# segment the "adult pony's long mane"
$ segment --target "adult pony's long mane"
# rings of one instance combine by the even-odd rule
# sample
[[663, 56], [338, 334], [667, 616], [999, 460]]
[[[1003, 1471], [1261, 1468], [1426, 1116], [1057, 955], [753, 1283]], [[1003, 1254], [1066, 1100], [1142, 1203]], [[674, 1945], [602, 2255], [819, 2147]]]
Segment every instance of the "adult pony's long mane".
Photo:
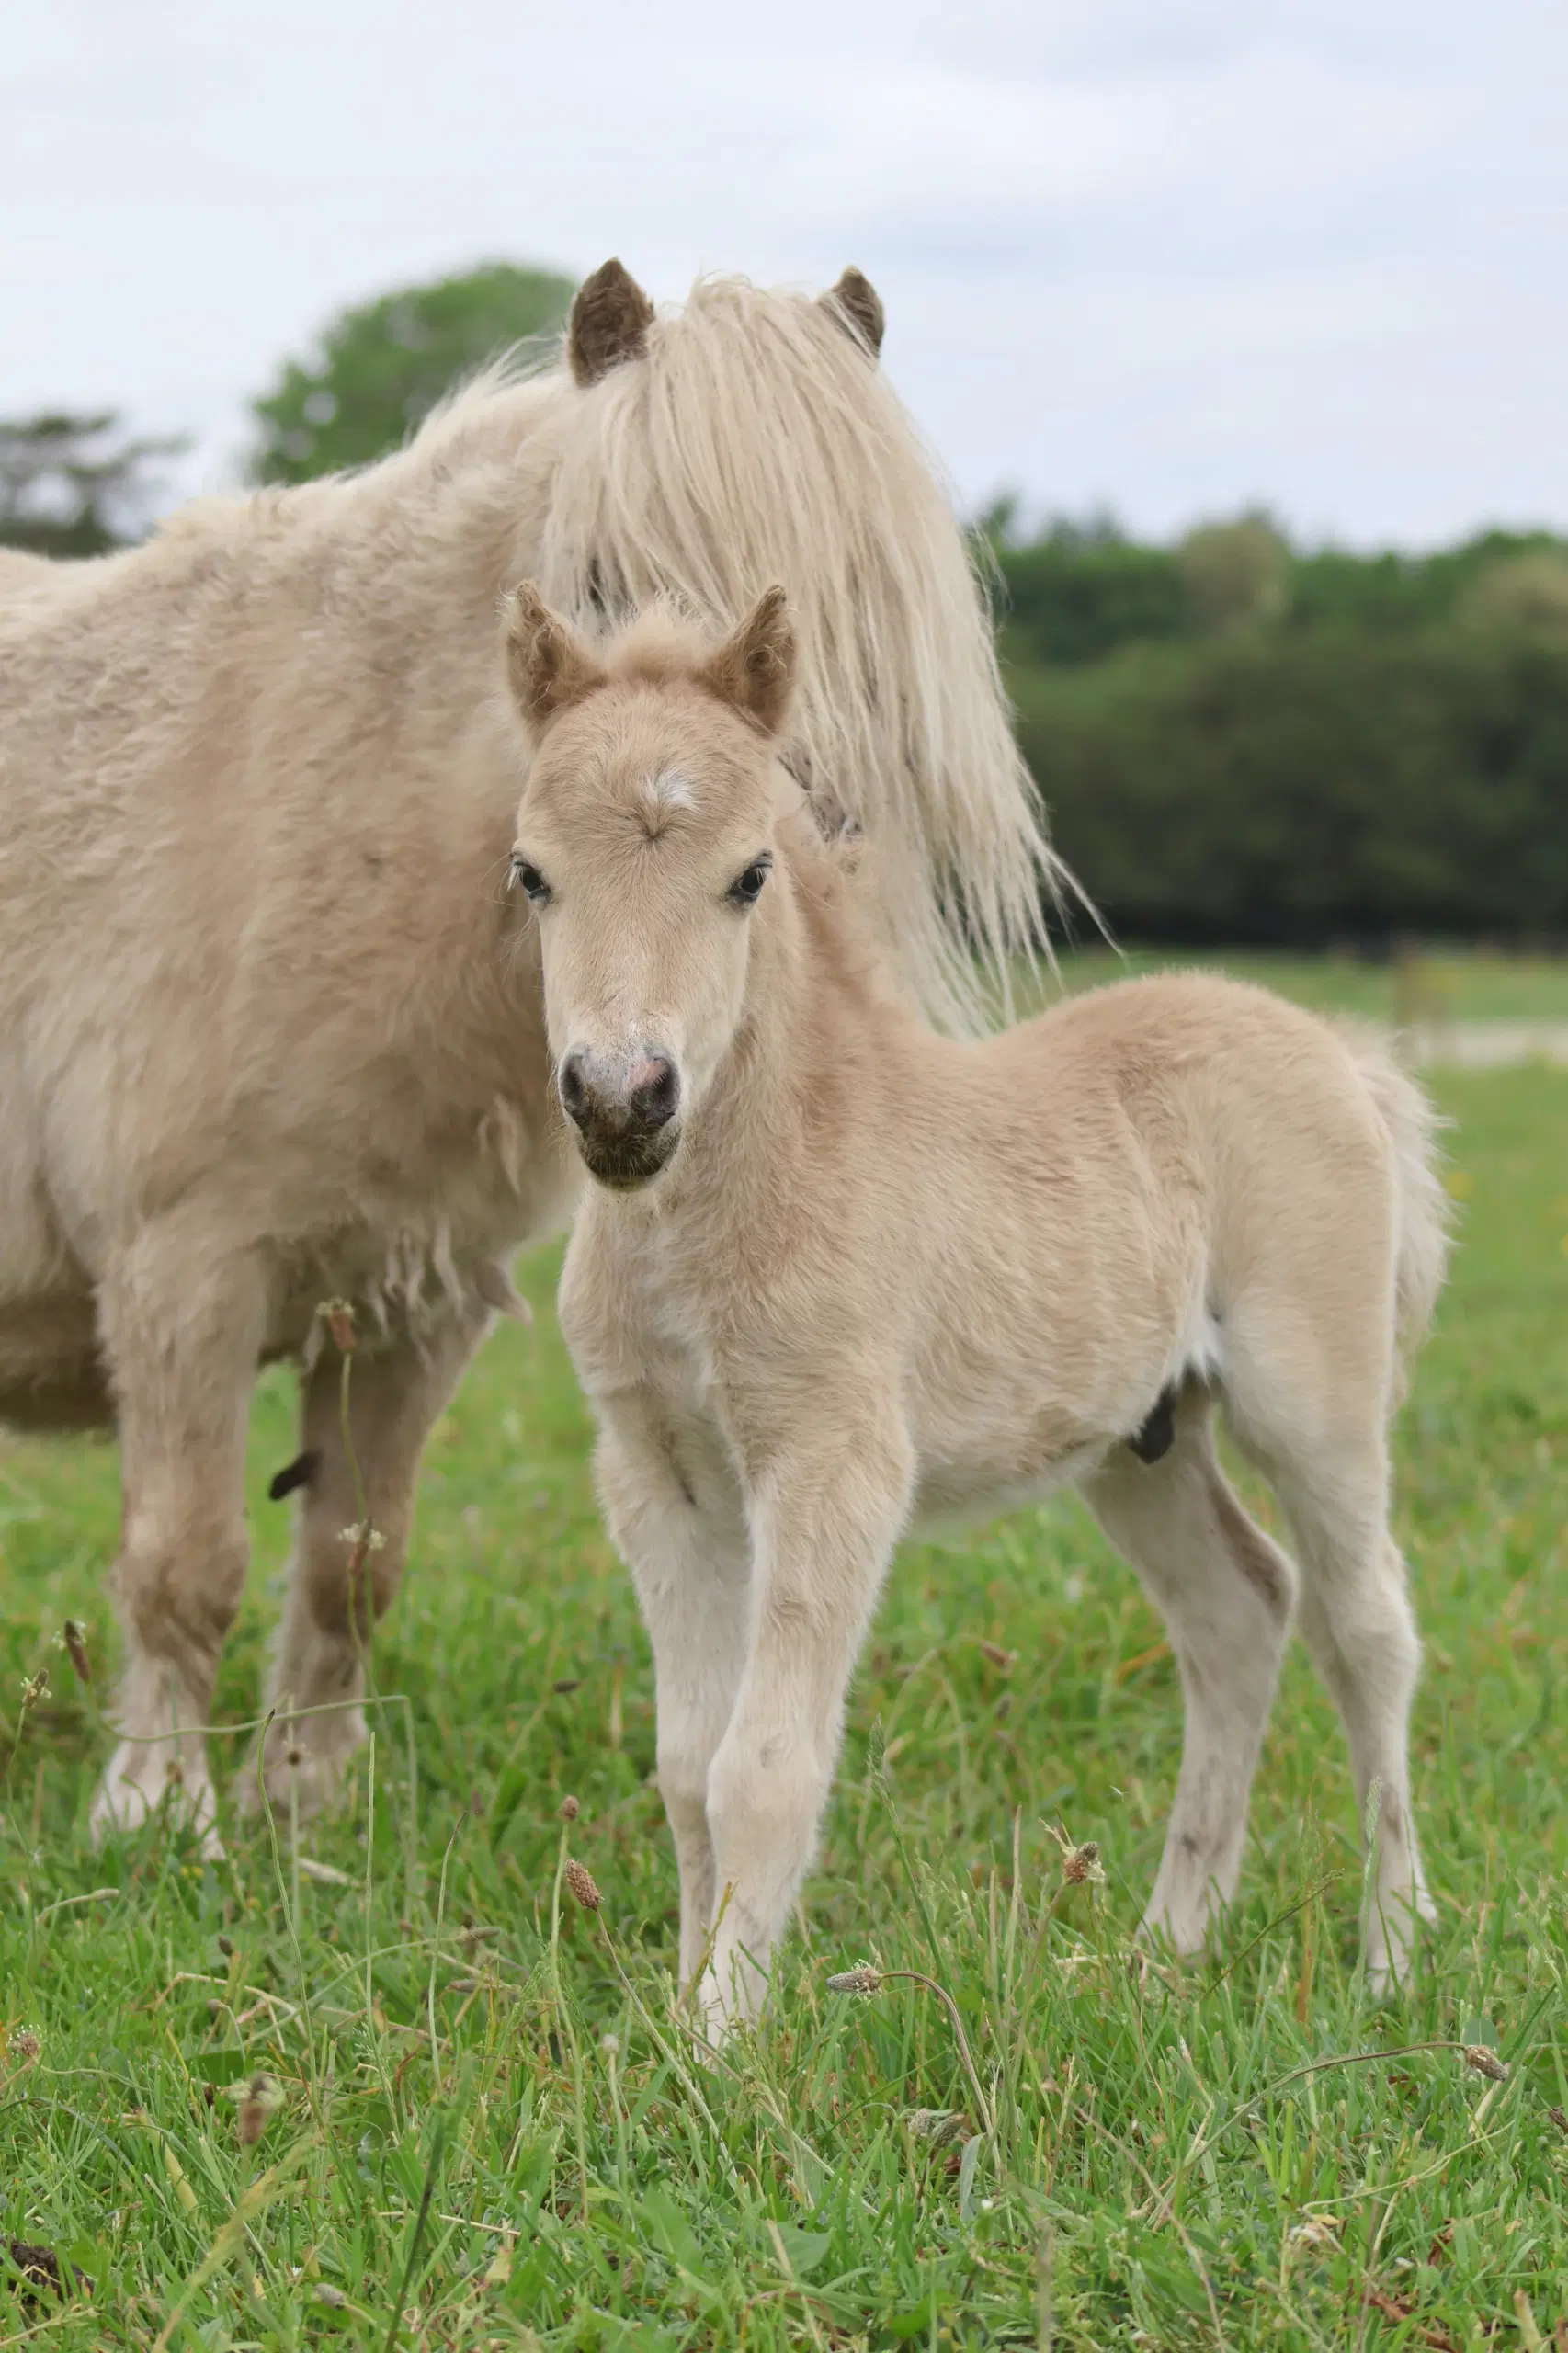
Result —
[[866, 881], [899, 969], [929, 1014], [950, 1028], [973, 1027], [984, 1001], [987, 965], [1005, 981], [1007, 961], [1036, 947], [1061, 873], [1043, 837], [1034, 790], [1012, 736], [983, 587], [936, 468], [888, 381], [830, 302], [727, 278], [699, 281], [685, 307], [651, 326], [645, 350], [585, 392], [562, 390], [557, 462], [541, 527], [536, 576], [548, 599], [592, 627], [668, 595], [711, 624], [735, 625], [770, 582], [786, 586], [801, 647], [800, 682], [787, 756], [829, 833], [847, 818], [867, 835]]
[[245, 502], [204, 502], [165, 528], [160, 539], [256, 552], [261, 540], [322, 531], [337, 573], [350, 560], [378, 571], [377, 597], [400, 581], [411, 610], [424, 604], [420, 643], [433, 659], [443, 631], [474, 630], [478, 606], [526, 576], [585, 629], [608, 629], [664, 598], [714, 630], [735, 626], [770, 583], [785, 585], [800, 647], [799, 683], [785, 755], [829, 836], [849, 820], [865, 836], [863, 894], [898, 972], [932, 1019], [958, 1030], [979, 1026], [993, 983], [1043, 940], [1045, 909], [1064, 878], [1044, 838], [1036, 794], [1014, 740], [996, 665], [986, 594], [939, 476], [902, 404], [837, 302], [725, 278], [699, 281], [685, 307], [652, 322], [638, 352], [584, 389], [561, 358], [494, 367], [441, 406], [403, 451], [354, 475]]

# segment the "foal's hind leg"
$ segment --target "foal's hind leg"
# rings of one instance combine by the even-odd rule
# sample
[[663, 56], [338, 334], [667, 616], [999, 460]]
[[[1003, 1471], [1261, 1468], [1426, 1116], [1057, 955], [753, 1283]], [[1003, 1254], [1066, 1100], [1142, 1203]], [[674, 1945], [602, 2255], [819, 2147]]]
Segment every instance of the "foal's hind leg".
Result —
[[1239, 1873], [1250, 1787], [1290, 1623], [1295, 1573], [1288, 1558], [1248, 1518], [1214, 1458], [1208, 1395], [1193, 1388], [1179, 1402], [1176, 1442], [1161, 1461], [1145, 1465], [1121, 1448], [1082, 1492], [1107, 1535], [1131, 1563], [1165, 1623], [1180, 1675], [1186, 1710], [1182, 1761], [1164, 1854], [1143, 1923], [1185, 1953], [1201, 1948], [1210, 1918], [1233, 1897]]
[[124, 1631], [126, 1662], [112, 1713], [122, 1736], [92, 1803], [93, 1836], [138, 1825], [167, 1793], [212, 1853], [221, 1852], [202, 1731], [209, 1719], [220, 1651], [240, 1601], [248, 1557], [244, 1505], [244, 1472], [248, 1405], [266, 1317], [261, 1271], [247, 1256], [220, 1254], [196, 1213], [147, 1227], [120, 1256], [100, 1287], [100, 1328], [119, 1409], [123, 1531], [113, 1580]]
[[1363, 1824], [1374, 1783], [1378, 1786], [1374, 1870], [1363, 1928], [1369, 1982], [1380, 1992], [1406, 1972], [1417, 1919], [1435, 1916], [1425, 1882], [1413, 1819], [1408, 1761], [1408, 1726], [1421, 1656], [1403, 1561], [1387, 1525], [1388, 1469], [1381, 1435], [1340, 1450], [1325, 1447], [1310, 1457], [1273, 1467], [1271, 1474], [1295, 1535], [1301, 1573], [1301, 1620], [1314, 1663], [1345, 1722]]
[[[407, 1551], [418, 1470], [425, 1442], [489, 1324], [486, 1309], [456, 1310], [421, 1334], [421, 1346], [399, 1333], [385, 1348], [366, 1347], [353, 1357], [349, 1381], [350, 1461], [342, 1435], [342, 1358], [327, 1346], [302, 1381], [301, 1437], [306, 1481], [299, 1511], [289, 1588], [266, 1698], [279, 1711], [265, 1735], [262, 1771], [269, 1802], [282, 1811], [296, 1801], [304, 1814], [330, 1806], [339, 1795], [347, 1761], [363, 1740], [365, 1671], [373, 1629], [398, 1592]], [[361, 1519], [360, 1483], [373, 1533], [372, 1549], [358, 1555], [350, 1535]], [[237, 1790], [242, 1810], [254, 1811], [259, 1802], [254, 1756]]]

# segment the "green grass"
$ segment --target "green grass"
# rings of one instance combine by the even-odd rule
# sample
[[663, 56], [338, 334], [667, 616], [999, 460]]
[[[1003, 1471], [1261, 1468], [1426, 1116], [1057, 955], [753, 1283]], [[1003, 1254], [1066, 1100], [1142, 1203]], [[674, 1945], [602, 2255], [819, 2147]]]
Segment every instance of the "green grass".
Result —
[[1169, 969], [1222, 967], [1314, 1009], [1346, 1011], [1368, 1018], [1393, 1022], [1430, 1019], [1568, 1022], [1568, 960], [1501, 954], [1481, 949], [1435, 949], [1377, 963], [1347, 954], [1308, 956], [1271, 950], [1209, 952], [1143, 949], [1129, 943], [1120, 951], [1085, 943], [1062, 955], [1062, 982], [1074, 993], [1119, 978]]
[[[1379, 2006], [1355, 1968], [1359, 1870], [1342, 1740], [1302, 1657], [1292, 1653], [1258, 1781], [1240, 1903], [1210, 1960], [1182, 1972], [1130, 1968], [1131, 1934], [1154, 1869], [1180, 1737], [1174, 1668], [1139, 1590], [1070, 1501], [901, 1558], [859, 1677], [825, 1845], [762, 2033], [716, 2069], [694, 2063], [670, 2004], [676, 1880], [656, 1793], [648, 1649], [591, 1505], [585, 1424], [550, 1312], [554, 1257], [524, 1267], [538, 1327], [496, 1337], [431, 1447], [414, 1571], [377, 1648], [390, 1701], [351, 1815], [300, 1834], [300, 1853], [346, 1875], [325, 1883], [296, 1869], [292, 1833], [233, 1828], [228, 1862], [206, 1868], [161, 1824], [95, 1858], [83, 1825], [106, 1741], [54, 1642], [66, 1617], [85, 1619], [100, 1662], [112, 1651], [100, 1581], [115, 1536], [113, 1451], [16, 1445], [0, 1454], [0, 1692], [13, 1725], [22, 1677], [50, 1667], [6, 1768], [0, 1901], [0, 2235], [49, 2244], [92, 2276], [90, 2300], [0, 2290], [0, 2342], [90, 2348], [168, 2342], [184, 2347], [386, 2346], [405, 2276], [404, 2347], [1348, 2347], [1536, 2345], [1568, 2313], [1568, 1971], [1565, 1506], [1568, 1503], [1568, 1077], [1528, 1070], [1444, 1080], [1465, 1230], [1455, 1278], [1399, 1436], [1399, 1513], [1430, 1648], [1415, 1726], [1416, 1795], [1441, 1918], [1409, 1994]], [[289, 1381], [267, 1377], [254, 1416], [252, 1590], [223, 1670], [219, 1712], [235, 1725], [253, 1709], [287, 1536], [265, 1475], [294, 1451]], [[997, 2129], [985, 2137], [943, 2004], [905, 1982], [864, 1999], [831, 1995], [826, 1975], [868, 1954], [950, 1989]], [[261, 2067], [284, 2095], [246, 2168], [229, 2087]], [[1055, 1824], [1102, 1847], [1108, 1884], [1060, 1904]], [[604, 1892], [597, 1919], [556, 1893], [568, 1849]], [[932, 2109], [967, 2115], [955, 2142], [937, 2146], [910, 2120]], [[1446, 2045], [1493, 2045], [1510, 2071], [1494, 2084]]]

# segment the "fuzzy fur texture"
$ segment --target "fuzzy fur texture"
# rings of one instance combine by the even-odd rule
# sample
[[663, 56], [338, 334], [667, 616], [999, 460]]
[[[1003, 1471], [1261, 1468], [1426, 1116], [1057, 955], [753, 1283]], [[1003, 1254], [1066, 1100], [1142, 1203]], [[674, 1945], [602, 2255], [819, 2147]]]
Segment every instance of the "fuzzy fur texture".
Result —
[[[808, 298], [709, 282], [586, 391], [562, 359], [525, 379], [499, 371], [459, 395], [401, 452], [355, 476], [187, 507], [139, 550], [77, 565], [0, 558], [0, 1417], [45, 1427], [118, 1423], [123, 1449], [124, 1529], [115, 1583], [128, 1644], [120, 1746], [96, 1806], [97, 1826], [137, 1821], [168, 1784], [205, 1828], [213, 1816], [199, 1727], [246, 1566], [241, 1472], [248, 1397], [258, 1361], [290, 1355], [306, 1366], [301, 1442], [322, 1463], [301, 1504], [292, 1584], [269, 1694], [281, 1709], [265, 1759], [275, 1799], [324, 1797], [358, 1733], [363, 1642], [397, 1584], [423, 1438], [507, 1290], [505, 1256], [567, 1215], [576, 1183], [549, 1074], [533, 925], [504, 883], [524, 758], [496, 659], [498, 600], [529, 572], [577, 614], [658, 587], [725, 625], [776, 575], [787, 582], [807, 638], [796, 756], [863, 828], [879, 926], [901, 944], [907, 984], [956, 1014], [970, 970], [949, 916], [960, 885], [981, 934], [999, 951], [1027, 930], [1043, 860], [961, 535], [898, 403], [844, 321]], [[337, 1293], [356, 1302], [362, 1347], [353, 1382], [356, 1441], [381, 1547], [360, 1557], [345, 1541], [356, 1493], [335, 1427], [336, 1364], [314, 1310]]]
[[[1238, 1880], [1251, 1779], [1295, 1610], [1346, 1728], [1359, 1802], [1379, 1792], [1366, 1954], [1375, 1982], [1400, 1972], [1426, 1900], [1410, 1808], [1406, 1727], [1419, 1656], [1403, 1564], [1389, 1529], [1388, 1429], [1400, 1376], [1441, 1285], [1447, 1232], [1426, 1100], [1379, 1048], [1256, 989], [1205, 975], [1123, 983], [981, 1042], [941, 1038], [906, 1003], [866, 916], [862, 886], [821, 842], [745, 697], [728, 708], [714, 682], [748, 680], [755, 641], [781, 654], [778, 608], [765, 602], [727, 647], [675, 646], [663, 624], [582, 659], [571, 706], [549, 711], [517, 821], [537, 897], [550, 1047], [606, 1074], [667, 1063], [679, 1080], [651, 1182], [592, 1188], [576, 1220], [562, 1285], [562, 1324], [599, 1424], [598, 1475], [608, 1523], [634, 1576], [656, 1654], [659, 1771], [681, 1869], [681, 1961], [715, 2032], [753, 2011], [812, 1848], [836, 1759], [846, 1686], [895, 1542], [922, 1518], [989, 1512], [1074, 1483], [1164, 1614], [1184, 1687], [1187, 1725], [1169, 1832], [1146, 1923], [1186, 1952]], [[1210, 1424], [1216, 1405], [1284, 1506], [1294, 1559], [1253, 1523], [1219, 1467]], [[687, 782], [688, 802], [652, 838], [636, 816], [640, 779], [674, 766]], [[1127, 1444], [1174, 1397], [1171, 1444], [1146, 1462]], [[514, 616], [514, 677], [553, 631], [528, 610]], [[742, 885], [770, 855], [773, 868], [752, 905]]]

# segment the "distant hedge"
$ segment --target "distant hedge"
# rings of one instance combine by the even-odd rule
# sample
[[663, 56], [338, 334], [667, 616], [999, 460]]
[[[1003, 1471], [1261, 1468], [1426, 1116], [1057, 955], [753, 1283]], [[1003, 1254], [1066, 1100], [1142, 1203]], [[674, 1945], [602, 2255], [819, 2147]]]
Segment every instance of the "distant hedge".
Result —
[[1491, 540], [1436, 559], [1268, 558], [1263, 547], [1202, 550], [1211, 607], [1216, 579], [1239, 606], [1235, 623], [1219, 627], [1194, 609], [1197, 562], [1184, 574], [1184, 552], [1108, 543], [1001, 551], [1011, 606], [1002, 642], [1024, 750], [1048, 805], [1054, 842], [1119, 934], [1156, 940], [1310, 943], [1403, 934], [1568, 940], [1568, 553], [1548, 540]]

